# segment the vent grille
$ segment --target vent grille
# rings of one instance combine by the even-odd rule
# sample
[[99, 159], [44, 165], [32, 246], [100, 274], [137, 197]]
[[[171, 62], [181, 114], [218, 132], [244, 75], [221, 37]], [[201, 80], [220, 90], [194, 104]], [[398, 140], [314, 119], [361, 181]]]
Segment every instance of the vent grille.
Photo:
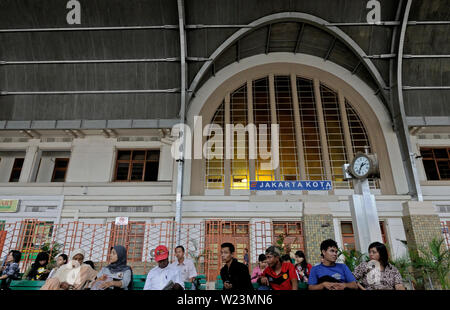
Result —
[[450, 213], [450, 205], [440, 205], [436, 206], [436, 211], [439, 213]]
[[114, 213], [123, 212], [133, 213], [146, 212], [148, 213], [153, 211], [153, 207], [151, 206], [109, 206], [108, 208], [108, 212]]
[[144, 136], [130, 136], [126, 137], [119, 137], [117, 140], [120, 142], [134, 142], [151, 141], [160, 141], [160, 138], [158, 137], [152, 136], [154, 137]]
[[24, 142], [28, 142], [29, 139], [27, 138], [17, 138], [7, 137], [3, 137], [5, 138], [0, 138], [0, 142], [5, 143], [13, 143]]
[[433, 139], [450, 139], [450, 134], [421, 134], [417, 136], [417, 137], [422, 140]]
[[73, 140], [73, 138], [69, 137], [42, 137], [41, 140], [41, 142], [49, 142], [47, 143], [54, 142], [72, 142]]
[[25, 210], [25, 212], [44, 212], [57, 210], [55, 209], [58, 207], [54, 206], [27, 206]]

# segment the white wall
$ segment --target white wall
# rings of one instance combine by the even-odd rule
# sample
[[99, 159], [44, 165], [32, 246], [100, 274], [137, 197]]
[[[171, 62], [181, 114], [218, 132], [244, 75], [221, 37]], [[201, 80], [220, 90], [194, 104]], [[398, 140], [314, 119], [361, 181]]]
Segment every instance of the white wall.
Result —
[[71, 156], [66, 178], [66, 182], [107, 182], [111, 181], [111, 173], [114, 163], [114, 151], [115, 139], [106, 139], [100, 136], [89, 136], [82, 139], [74, 139]]
[[9, 182], [15, 158], [13, 157], [1, 157], [0, 164], [0, 183], [5, 182]]
[[406, 240], [406, 238], [402, 220], [401, 218], [389, 218], [385, 221], [385, 225], [387, 236], [387, 238], [391, 248], [393, 258], [397, 258], [402, 257], [407, 255], [407, 248], [398, 240]]
[[36, 180], [37, 183], [42, 182], [51, 182], [52, 177], [55, 164], [55, 160], [53, 157], [41, 157], [41, 160], [39, 165], [38, 172]]

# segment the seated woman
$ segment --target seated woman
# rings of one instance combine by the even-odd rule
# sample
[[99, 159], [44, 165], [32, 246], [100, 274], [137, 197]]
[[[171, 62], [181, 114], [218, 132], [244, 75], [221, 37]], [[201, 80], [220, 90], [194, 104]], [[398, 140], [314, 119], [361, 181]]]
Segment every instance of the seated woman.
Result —
[[83, 264], [85, 253], [83, 250], [79, 249], [73, 252], [71, 256], [72, 260], [58, 269], [52, 278], [48, 279], [45, 284], [41, 288], [41, 290], [84, 290], [88, 283], [94, 280], [97, 274], [89, 265]]
[[50, 272], [49, 268], [47, 266], [49, 263], [49, 254], [45, 252], [40, 252], [37, 256], [34, 263], [30, 266], [24, 274], [23, 277], [24, 278], [28, 280], [38, 281], [42, 281], [46, 280]]
[[299, 283], [307, 283], [310, 272], [312, 265], [308, 263], [307, 263], [305, 255], [303, 251], [299, 250], [295, 252], [295, 263], [296, 261], [295, 268], [298, 277]]
[[65, 254], [59, 254], [56, 258], [56, 267], [53, 268], [48, 276], [48, 279], [53, 277], [58, 269], [62, 266], [68, 263], [68, 256]]
[[379, 242], [375, 242], [369, 245], [369, 255], [370, 261], [361, 263], [360, 265], [356, 267], [353, 273], [358, 283], [358, 287], [363, 290], [405, 290], [401, 275], [397, 269], [389, 263], [387, 249], [385, 245]]
[[91, 287], [91, 290], [120, 289], [127, 290], [132, 290], [132, 280], [133, 276], [131, 267], [127, 266], [127, 253], [126, 248], [121, 245], [116, 245], [111, 249], [110, 256], [110, 260], [111, 264], [101, 269]]
[[21, 257], [21, 252], [16, 250], [11, 250], [6, 257], [1, 267], [0, 272], [0, 289], [4, 290], [9, 288], [9, 286], [12, 280], [16, 280], [20, 279], [20, 274], [19, 276], [20, 271], [19, 264]]

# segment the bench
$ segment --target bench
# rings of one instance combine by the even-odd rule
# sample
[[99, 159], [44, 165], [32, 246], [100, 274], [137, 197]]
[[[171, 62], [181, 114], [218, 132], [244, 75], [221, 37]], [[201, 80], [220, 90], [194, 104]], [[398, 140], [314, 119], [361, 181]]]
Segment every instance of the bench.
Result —
[[40, 288], [44, 285], [45, 281], [41, 281], [23, 280], [12, 280], [10, 285], [10, 289], [13, 290], [40, 290]]
[[[206, 275], [199, 275], [195, 278], [199, 280], [200, 287], [196, 289], [202, 290], [206, 290]], [[185, 290], [191, 290], [192, 288], [192, 283], [190, 282], [184, 282], [185, 286]]]
[[[133, 275], [133, 290], [143, 290], [145, 283], [147, 275]], [[206, 288], [206, 276], [204, 275], [200, 275], [195, 278], [198, 278], [200, 283], [200, 290], [205, 290]], [[185, 288], [185, 290], [191, 290], [192, 286], [192, 282], [184, 282]]]
[[[223, 282], [220, 275], [218, 275], [216, 280], [215, 283], [215, 289], [218, 290], [223, 290]], [[298, 290], [307, 290], [308, 288], [308, 284], [303, 282], [299, 282], [298, 285]], [[254, 289], [257, 290], [259, 287], [260, 286], [258, 282], [254, 283], [252, 283]]]

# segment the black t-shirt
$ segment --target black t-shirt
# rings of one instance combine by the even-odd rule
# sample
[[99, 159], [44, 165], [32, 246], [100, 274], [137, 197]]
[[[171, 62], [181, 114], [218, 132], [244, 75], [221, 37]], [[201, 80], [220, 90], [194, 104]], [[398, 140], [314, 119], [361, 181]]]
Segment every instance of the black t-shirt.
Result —
[[[220, 273], [223, 282], [227, 281], [231, 282], [232, 286], [232, 290], [253, 290], [253, 285], [252, 285], [248, 267], [246, 265], [239, 262], [234, 258], [229, 268], [226, 264], [221, 270]], [[225, 286], [224, 289], [225, 291]]]

